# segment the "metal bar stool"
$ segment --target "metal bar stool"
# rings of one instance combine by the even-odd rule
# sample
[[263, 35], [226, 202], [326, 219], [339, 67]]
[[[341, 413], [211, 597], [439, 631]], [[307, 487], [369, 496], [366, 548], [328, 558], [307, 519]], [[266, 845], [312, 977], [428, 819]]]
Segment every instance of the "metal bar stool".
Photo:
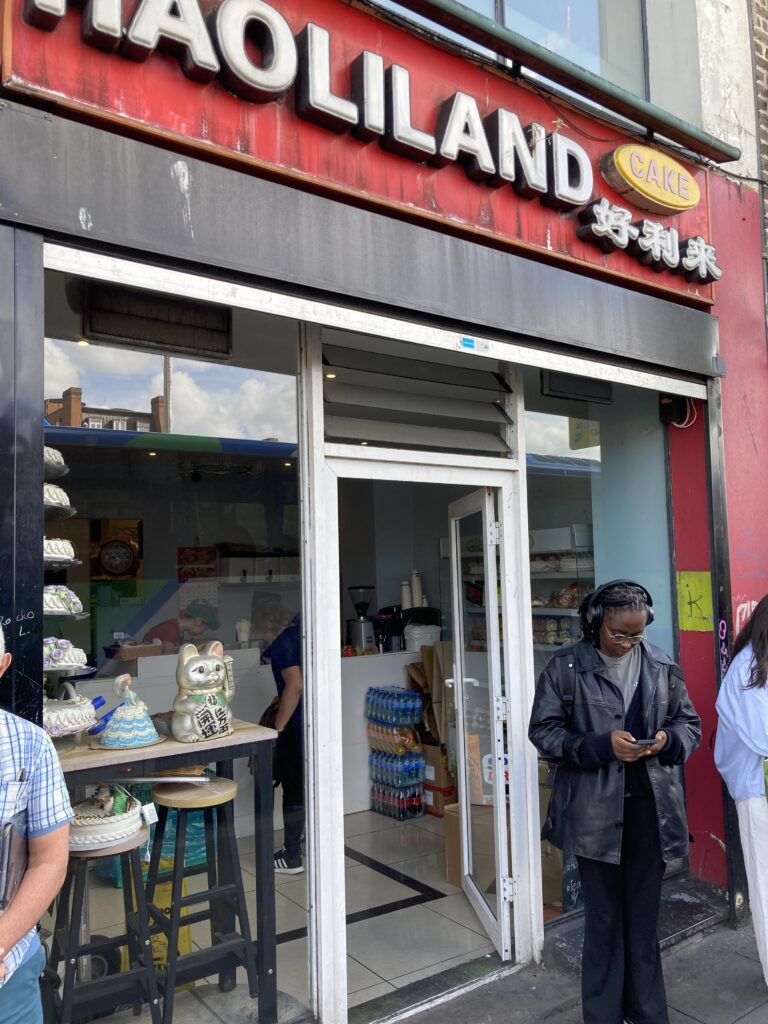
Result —
[[[218, 972], [223, 987], [222, 975], [240, 965], [245, 967], [251, 996], [257, 996], [257, 978], [255, 949], [251, 936], [234, 829], [233, 803], [237, 790], [236, 782], [222, 777], [214, 777], [203, 784], [185, 783], [162, 783], [153, 787], [153, 801], [158, 809], [158, 818], [153, 841], [146, 890], [148, 908], [153, 934], [163, 931], [168, 941], [167, 968], [158, 978], [164, 995], [162, 1023], [172, 1022], [175, 988]], [[185, 854], [188, 814], [197, 810], [203, 810], [206, 847], [206, 864], [186, 867]], [[205, 920], [210, 922], [211, 947], [180, 955], [178, 948], [180, 928]], [[159, 868], [168, 815], [172, 808], [177, 814], [173, 869], [161, 874]], [[153, 903], [156, 885], [171, 881], [172, 888], [170, 914], [166, 914]], [[207, 888], [197, 893], [183, 896], [183, 879], [200, 874], [207, 874]], [[182, 916], [182, 910], [201, 903], [209, 903], [207, 908]], [[239, 932], [233, 930], [235, 914], [239, 920]], [[217, 829], [214, 834], [214, 811]]]
[[[131, 1004], [138, 1016], [143, 1002], [148, 1002], [153, 1024], [161, 1024], [158, 982], [152, 954], [149, 922], [139, 849], [148, 841], [148, 830], [143, 828], [118, 844], [96, 849], [71, 850], [66, 878], [58, 899], [56, 919], [47, 965], [48, 973], [57, 973], [60, 962], [65, 962], [61, 996], [54, 995], [54, 1004], [61, 1024], [92, 1018], [121, 1005]], [[81, 941], [80, 932], [87, 889], [87, 875], [90, 862], [115, 855], [120, 856], [126, 931], [115, 938]], [[123, 947], [128, 950], [128, 970], [94, 979], [80, 977], [80, 958], [103, 956]]]

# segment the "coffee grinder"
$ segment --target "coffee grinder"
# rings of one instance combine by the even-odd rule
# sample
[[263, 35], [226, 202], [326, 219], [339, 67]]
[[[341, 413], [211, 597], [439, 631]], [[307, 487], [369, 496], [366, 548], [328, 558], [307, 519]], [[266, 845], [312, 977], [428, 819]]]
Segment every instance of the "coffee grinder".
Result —
[[369, 586], [349, 586], [348, 592], [353, 603], [357, 614], [357, 618], [347, 620], [347, 643], [354, 647], [364, 649], [375, 645], [374, 625], [371, 619], [367, 617], [367, 613], [375, 587]]

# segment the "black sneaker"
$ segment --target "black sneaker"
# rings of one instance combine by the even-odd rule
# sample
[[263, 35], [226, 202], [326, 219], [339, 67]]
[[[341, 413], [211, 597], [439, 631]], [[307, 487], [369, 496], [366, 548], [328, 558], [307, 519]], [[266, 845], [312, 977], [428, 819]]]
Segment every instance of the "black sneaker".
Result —
[[304, 871], [300, 853], [294, 856], [286, 856], [285, 847], [275, 852], [274, 857], [274, 867], [275, 873], [286, 874], [298, 874]]

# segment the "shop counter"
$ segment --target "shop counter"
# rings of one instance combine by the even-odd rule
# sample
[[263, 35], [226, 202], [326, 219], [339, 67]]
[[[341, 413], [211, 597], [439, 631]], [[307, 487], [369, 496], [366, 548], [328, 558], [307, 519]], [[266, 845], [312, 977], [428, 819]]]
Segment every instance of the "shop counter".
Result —
[[233, 778], [233, 761], [253, 758], [253, 828], [255, 836], [256, 910], [255, 934], [258, 981], [258, 1024], [275, 1024], [277, 1015], [275, 892], [273, 851], [273, 808], [272, 753], [277, 733], [273, 730], [235, 719], [233, 735], [192, 743], [182, 743], [170, 738], [154, 746], [120, 750], [82, 746], [61, 754], [60, 759], [69, 786], [74, 787], [111, 781], [126, 784], [153, 777], [159, 771], [215, 761], [218, 775]]

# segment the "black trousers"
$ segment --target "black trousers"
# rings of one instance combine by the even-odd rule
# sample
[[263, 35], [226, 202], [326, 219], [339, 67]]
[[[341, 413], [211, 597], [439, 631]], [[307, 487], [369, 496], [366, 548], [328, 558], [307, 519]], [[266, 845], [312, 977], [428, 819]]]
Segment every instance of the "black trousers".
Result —
[[657, 933], [662, 880], [665, 866], [662, 857], [654, 798], [628, 798], [624, 801], [625, 808], [621, 860], [619, 865], [578, 857], [585, 907], [585, 925], [582, 967], [582, 1008], [584, 1024], [623, 1024], [624, 1019], [634, 1024], [670, 1024]]
[[284, 846], [287, 857], [297, 857], [301, 851], [301, 842], [305, 826], [303, 730], [300, 720], [291, 719], [286, 727], [277, 739], [275, 761], [275, 774], [282, 786], [282, 804], [284, 827]]

